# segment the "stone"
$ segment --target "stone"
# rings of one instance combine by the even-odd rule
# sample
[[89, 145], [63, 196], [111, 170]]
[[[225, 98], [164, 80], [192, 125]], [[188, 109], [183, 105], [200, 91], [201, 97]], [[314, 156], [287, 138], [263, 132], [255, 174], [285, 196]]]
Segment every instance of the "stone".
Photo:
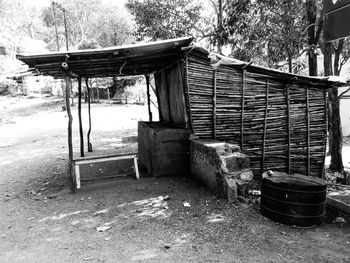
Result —
[[245, 171], [244, 169], [240, 175], [240, 179], [244, 180], [245, 181], [251, 181], [253, 178], [253, 174], [251, 170], [249, 169], [245, 169]]
[[235, 180], [237, 184], [237, 192], [239, 196], [247, 196], [248, 194], [248, 185], [247, 181], [245, 181], [239, 178]]
[[231, 203], [236, 201], [239, 195], [248, 196], [248, 185], [253, 179], [253, 174], [250, 169], [250, 163], [249, 158], [246, 154], [239, 152], [240, 148], [236, 145], [216, 140], [192, 140], [190, 147], [190, 155], [191, 173], [193, 177], [199, 181], [211, 191], [221, 197], [226, 199]]
[[228, 203], [233, 203], [237, 201], [238, 199], [237, 189], [237, 185], [235, 179], [229, 177], [225, 177], [224, 182], [224, 192], [225, 192]]
[[222, 169], [227, 173], [231, 173], [235, 171], [239, 171], [243, 169], [248, 169], [250, 168], [250, 164], [249, 157], [246, 155], [242, 153], [238, 152], [234, 152], [234, 153], [228, 155], [220, 156], [220, 158], [222, 162]]
[[248, 204], [250, 203], [250, 200], [249, 199], [242, 196], [240, 196], [239, 195], [238, 200], [243, 203]]

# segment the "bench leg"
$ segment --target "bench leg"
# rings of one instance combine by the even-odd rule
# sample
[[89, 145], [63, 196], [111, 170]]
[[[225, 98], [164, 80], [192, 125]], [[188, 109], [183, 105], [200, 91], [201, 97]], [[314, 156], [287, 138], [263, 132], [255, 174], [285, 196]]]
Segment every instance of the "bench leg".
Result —
[[80, 189], [80, 172], [79, 165], [75, 165], [75, 170], [76, 184], [76, 188], [79, 189]]
[[136, 176], [136, 179], [139, 180], [139, 173], [137, 161], [137, 159], [135, 156], [134, 161], [134, 168]]

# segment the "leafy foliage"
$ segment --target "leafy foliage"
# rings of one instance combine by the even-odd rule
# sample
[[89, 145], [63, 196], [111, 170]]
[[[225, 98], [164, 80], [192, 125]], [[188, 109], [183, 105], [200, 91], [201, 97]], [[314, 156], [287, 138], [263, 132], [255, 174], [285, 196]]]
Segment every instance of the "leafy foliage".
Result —
[[0, 46], [5, 47], [6, 53], [10, 55], [14, 59], [16, 53], [20, 52], [24, 47], [21, 42], [27, 38], [35, 38], [35, 27], [40, 27], [40, 21], [35, 8], [26, 2], [18, 0], [2, 0], [0, 3]]
[[126, 5], [126, 6], [134, 17], [136, 24], [136, 32], [137, 39], [142, 40], [147, 39], [156, 40], [180, 37], [195, 34], [196, 25], [200, 18], [200, 12], [202, 8], [202, 5], [196, 1], [192, 0], [129, 0]]
[[245, 0], [241, 1], [237, 0], [231, 0], [224, 7], [224, 28], [228, 33], [226, 42], [232, 45], [232, 55], [237, 58], [248, 61], [252, 60], [261, 64], [266, 64], [272, 68], [278, 62], [288, 59], [297, 58], [301, 50], [305, 44], [305, 34], [303, 33], [306, 27], [304, 15], [304, 8], [302, 0], [293, 0], [289, 1], [285, 0], [274, 1], [270, 0], [259, 0], [255, 1]]
[[[131, 16], [120, 10], [118, 5], [104, 5], [101, 0], [80, 0], [76, 1], [64, 0], [60, 5], [62, 8], [56, 6], [56, 22], [58, 29], [58, 35], [61, 48], [65, 46], [65, 42], [64, 21], [62, 9], [63, 7], [66, 11], [69, 47], [70, 46], [74, 48], [79, 47], [81, 50], [85, 45], [88, 49], [90, 46], [95, 47], [103, 47], [119, 45], [132, 42], [132, 38], [130, 37], [132, 27]], [[49, 6], [42, 11], [42, 18], [46, 26], [50, 29], [47, 33], [46, 41], [48, 42], [50, 49], [55, 50], [57, 49], [55, 42], [55, 32], [54, 30], [55, 22], [53, 14], [53, 7]]]

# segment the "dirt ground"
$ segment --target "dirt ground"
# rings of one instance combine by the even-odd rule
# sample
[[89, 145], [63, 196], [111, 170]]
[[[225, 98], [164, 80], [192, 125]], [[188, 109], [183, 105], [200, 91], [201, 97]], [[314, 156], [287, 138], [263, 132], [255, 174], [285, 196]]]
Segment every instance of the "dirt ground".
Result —
[[[21, 115], [13, 108], [0, 106], [1, 116], [7, 120], [0, 127], [0, 262], [267, 262], [350, 262], [350, 231], [349, 224], [331, 223], [337, 215], [329, 216], [325, 225], [307, 229], [295, 228], [273, 222], [260, 215], [258, 204], [247, 204], [229, 205], [226, 201], [217, 198], [188, 178], [162, 178], [158, 179], [143, 177], [138, 181], [131, 178], [82, 184], [82, 190], [71, 194], [66, 166], [67, 152], [66, 134], [67, 118], [65, 113], [60, 110], [60, 105], [53, 99], [49, 99], [43, 110], [32, 110], [30, 114]], [[146, 106], [112, 105], [93, 105], [92, 115], [93, 119], [92, 142], [94, 150], [100, 152], [108, 151], [125, 152], [137, 150], [136, 143], [124, 143], [120, 138], [137, 135], [137, 120], [147, 119], [147, 110]], [[74, 145], [78, 146], [77, 112], [74, 106]], [[83, 109], [86, 113], [86, 104]]]

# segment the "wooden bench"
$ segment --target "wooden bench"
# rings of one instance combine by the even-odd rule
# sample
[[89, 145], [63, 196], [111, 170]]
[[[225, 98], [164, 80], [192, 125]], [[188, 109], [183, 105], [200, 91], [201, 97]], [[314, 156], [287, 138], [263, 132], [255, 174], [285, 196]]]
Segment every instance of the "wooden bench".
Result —
[[[76, 188], [79, 189], [81, 188], [81, 186], [80, 165], [87, 164], [97, 163], [107, 161], [122, 160], [129, 159], [133, 159], [134, 163], [134, 167], [135, 177], [138, 181], [139, 179], [139, 173], [137, 161], [138, 157], [138, 153], [128, 153], [126, 154], [121, 154], [109, 155], [99, 156], [83, 157], [75, 159], [73, 161], [74, 172]], [[126, 175], [124, 174], [116, 174], [116, 175], [108, 177], [109, 178], [124, 176]], [[89, 181], [89, 179], [84, 179], [85, 181]], [[94, 180], [96, 179], [92, 179], [90, 180]], [[105, 178], [100, 178], [103, 179]]]

